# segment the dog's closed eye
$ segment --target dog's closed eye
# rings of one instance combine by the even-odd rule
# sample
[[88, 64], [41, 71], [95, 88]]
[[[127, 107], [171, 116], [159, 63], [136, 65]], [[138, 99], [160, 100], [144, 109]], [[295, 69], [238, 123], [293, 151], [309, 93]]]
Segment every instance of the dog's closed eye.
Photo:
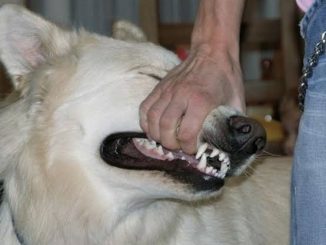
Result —
[[151, 73], [147, 73], [139, 72], [139, 74], [143, 75], [148, 76], [158, 81], [162, 81], [160, 80], [164, 79], [156, 74]]

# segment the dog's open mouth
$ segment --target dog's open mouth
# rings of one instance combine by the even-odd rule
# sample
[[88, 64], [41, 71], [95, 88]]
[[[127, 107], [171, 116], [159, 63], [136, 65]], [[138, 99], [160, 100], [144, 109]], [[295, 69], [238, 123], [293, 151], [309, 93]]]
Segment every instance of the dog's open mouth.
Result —
[[228, 155], [224, 152], [207, 144], [203, 144], [200, 146], [196, 155], [190, 155], [186, 154], [181, 151], [170, 151], [154, 141], [149, 141], [144, 133], [119, 133], [108, 136], [102, 143], [100, 152], [102, 159], [106, 161], [109, 164], [121, 168], [137, 170], [157, 170], [166, 172], [174, 175], [178, 174], [183, 175], [187, 174], [199, 176], [206, 180], [214, 178], [223, 179], [230, 168], [230, 161]]

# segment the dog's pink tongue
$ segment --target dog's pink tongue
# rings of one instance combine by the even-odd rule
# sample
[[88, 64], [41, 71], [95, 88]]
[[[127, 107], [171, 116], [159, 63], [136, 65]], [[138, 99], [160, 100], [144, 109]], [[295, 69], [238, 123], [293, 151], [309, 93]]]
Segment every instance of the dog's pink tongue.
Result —
[[198, 163], [198, 159], [197, 161], [194, 156], [191, 156], [186, 154], [181, 151], [175, 152], [164, 149], [161, 145], [157, 146], [155, 142], [146, 140], [148, 139], [133, 138], [133, 142], [136, 148], [144, 155], [148, 157], [160, 160], [166, 160], [171, 161], [175, 159], [181, 159], [189, 162], [190, 163]]

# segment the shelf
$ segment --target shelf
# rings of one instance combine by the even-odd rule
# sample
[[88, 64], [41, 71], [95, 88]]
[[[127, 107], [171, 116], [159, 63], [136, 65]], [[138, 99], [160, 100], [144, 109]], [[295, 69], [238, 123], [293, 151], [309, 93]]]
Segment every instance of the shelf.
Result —
[[245, 88], [246, 98], [246, 102], [250, 104], [271, 103], [273, 103], [278, 102], [280, 98], [281, 98], [284, 92], [284, 84], [282, 81], [274, 80], [259, 81], [257, 80], [249, 80], [244, 82]]
[[265, 20], [257, 20], [248, 22], [244, 22], [242, 25], [240, 37], [241, 41], [241, 46], [248, 49], [253, 48], [253, 49], [262, 48], [280, 48], [281, 32], [281, 21], [278, 19]]

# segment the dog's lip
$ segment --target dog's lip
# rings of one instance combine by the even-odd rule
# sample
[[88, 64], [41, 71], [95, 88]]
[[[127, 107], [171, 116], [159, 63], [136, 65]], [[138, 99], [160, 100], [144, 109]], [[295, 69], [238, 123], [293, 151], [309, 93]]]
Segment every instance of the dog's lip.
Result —
[[[203, 170], [198, 168], [199, 162], [195, 156], [187, 155], [185, 153], [168, 151], [167, 149], [161, 148], [163, 154], [154, 156], [145, 152], [137, 145], [136, 141], [143, 139], [147, 141], [147, 137], [144, 133], [136, 132], [123, 132], [110, 135], [104, 140], [101, 146], [100, 152], [102, 159], [110, 165], [121, 168], [136, 170], [156, 170], [168, 172], [179, 172], [183, 174], [187, 172], [191, 174], [196, 174], [206, 178], [204, 179], [217, 178], [224, 178], [216, 175], [216, 170], [212, 166], [209, 172], [207, 168]], [[215, 163], [215, 167], [220, 167], [221, 165]], [[213, 168], [215, 172], [212, 172]]]

